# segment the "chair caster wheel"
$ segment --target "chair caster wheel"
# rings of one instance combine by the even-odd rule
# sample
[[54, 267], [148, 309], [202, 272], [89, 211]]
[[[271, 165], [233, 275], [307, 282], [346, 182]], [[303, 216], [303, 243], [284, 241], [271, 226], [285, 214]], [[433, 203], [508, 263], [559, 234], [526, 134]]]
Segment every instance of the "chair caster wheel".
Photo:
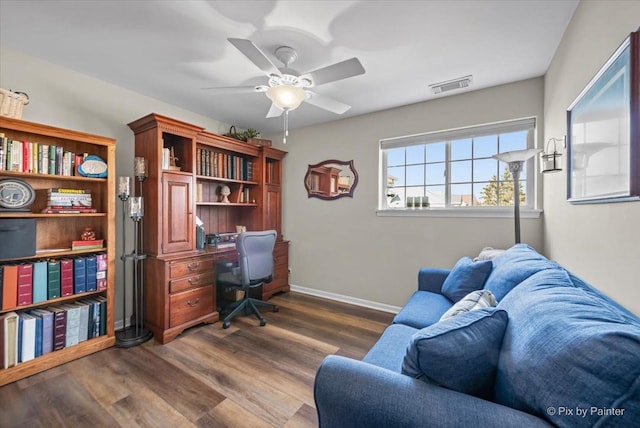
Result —
[[230, 327], [230, 322], [223, 322], [223, 329], [226, 329]]
[[262, 327], [266, 325], [266, 321], [262, 320], [260, 322], [260, 326]]
[[279, 312], [279, 309], [276, 305], [273, 309], [274, 314], [275, 312]]

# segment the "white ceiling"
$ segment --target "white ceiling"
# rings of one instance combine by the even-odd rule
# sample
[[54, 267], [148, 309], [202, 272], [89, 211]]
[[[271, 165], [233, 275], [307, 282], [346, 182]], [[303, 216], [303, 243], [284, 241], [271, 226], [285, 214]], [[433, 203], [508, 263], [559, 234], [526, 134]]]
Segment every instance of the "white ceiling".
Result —
[[[250, 39], [280, 67], [273, 53], [278, 46], [287, 45], [296, 49], [300, 58], [291, 67], [301, 72], [306, 72], [357, 56], [366, 70], [366, 74], [315, 87], [314, 91], [352, 106], [344, 115], [336, 115], [305, 103], [290, 114], [289, 127], [294, 128], [433, 99], [428, 85], [469, 75], [473, 76], [473, 87], [446, 93], [450, 95], [540, 76], [545, 73], [579, 0], [423, 1], [294, 1], [272, 0], [246, 1], [145, 1], [26, 1], [0, 0], [0, 43], [5, 46], [209, 117], [244, 128], [254, 128], [264, 133], [282, 130], [282, 118], [264, 119], [271, 103], [263, 93], [214, 95], [203, 87], [266, 84], [267, 78], [259, 69], [227, 41], [228, 37]], [[28, 93], [30, 88], [19, 88]]]

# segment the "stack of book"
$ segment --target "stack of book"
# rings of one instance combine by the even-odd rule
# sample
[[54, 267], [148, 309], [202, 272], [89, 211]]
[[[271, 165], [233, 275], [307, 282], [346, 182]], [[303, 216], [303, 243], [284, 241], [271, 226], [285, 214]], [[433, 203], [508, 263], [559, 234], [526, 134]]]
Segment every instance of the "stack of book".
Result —
[[96, 213], [98, 209], [92, 208], [92, 199], [90, 189], [55, 188], [48, 189], [47, 198], [47, 207], [43, 209], [42, 213], [51, 214], [63, 214], [86, 213]]
[[0, 347], [0, 368], [6, 369], [41, 356], [106, 334], [106, 296], [97, 296], [68, 303], [49, 306], [41, 308], [15, 312], [15, 311], [0, 314]]
[[74, 257], [66, 257], [58, 259], [38, 260], [16, 264], [10, 264], [0, 265], [0, 310], [5, 311], [13, 310], [18, 307], [41, 303], [53, 299], [89, 292], [104, 291], [107, 287], [107, 260], [105, 252]]
[[4, 133], [0, 133], [0, 171], [4, 170], [18, 172], [26, 172], [36, 174], [45, 174], [70, 176], [77, 175], [77, 167], [83, 163], [87, 153], [74, 153], [64, 149], [62, 146], [50, 145], [37, 142], [17, 140], [5, 137]]

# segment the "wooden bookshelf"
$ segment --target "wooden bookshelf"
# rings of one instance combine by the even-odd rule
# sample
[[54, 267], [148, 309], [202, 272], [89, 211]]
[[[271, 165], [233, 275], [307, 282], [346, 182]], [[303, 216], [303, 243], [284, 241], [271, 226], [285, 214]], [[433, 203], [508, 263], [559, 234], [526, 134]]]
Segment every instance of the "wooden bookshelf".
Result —
[[[94, 178], [75, 175], [62, 175], [0, 170], [0, 178], [18, 178], [28, 183], [36, 192], [36, 199], [29, 208], [31, 212], [0, 212], [0, 219], [34, 219], [36, 223], [36, 254], [17, 258], [0, 260], [0, 265], [32, 262], [36, 260], [70, 258], [97, 253], [105, 253], [107, 265], [106, 290], [80, 293], [44, 301], [36, 304], [3, 308], [0, 313], [17, 312], [53, 305], [72, 302], [90, 297], [104, 297], [106, 301], [106, 334], [51, 352], [6, 369], [0, 363], [0, 385], [4, 385], [109, 347], [115, 344], [114, 320], [115, 286], [115, 139], [11, 118], [0, 117], [0, 132], [8, 139], [35, 142], [41, 144], [63, 147], [65, 151], [81, 154], [93, 154], [103, 159], [107, 165], [109, 175], [105, 178]], [[41, 214], [42, 209], [46, 207], [46, 188], [71, 187], [90, 190], [97, 213], [83, 214]], [[71, 241], [78, 240], [85, 227], [91, 227], [106, 245], [101, 249], [71, 251]]]

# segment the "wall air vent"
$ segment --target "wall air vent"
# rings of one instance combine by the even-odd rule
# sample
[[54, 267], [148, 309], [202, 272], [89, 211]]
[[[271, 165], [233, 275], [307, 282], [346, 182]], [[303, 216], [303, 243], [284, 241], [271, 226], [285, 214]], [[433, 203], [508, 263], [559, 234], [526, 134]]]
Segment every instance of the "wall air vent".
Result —
[[433, 94], [438, 94], [454, 90], [466, 88], [472, 85], [472, 76], [470, 75], [464, 77], [429, 85], [432, 90]]

